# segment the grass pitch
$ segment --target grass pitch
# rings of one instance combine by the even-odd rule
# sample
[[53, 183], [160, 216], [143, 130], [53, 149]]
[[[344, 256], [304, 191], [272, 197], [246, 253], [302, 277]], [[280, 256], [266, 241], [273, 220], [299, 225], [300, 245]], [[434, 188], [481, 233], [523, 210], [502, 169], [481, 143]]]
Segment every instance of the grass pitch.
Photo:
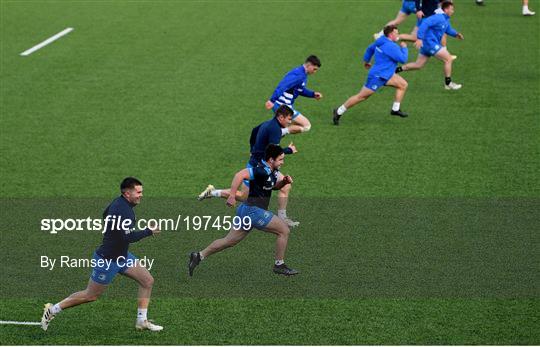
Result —
[[[131, 248], [135, 254], [155, 257], [155, 287], [149, 315], [166, 328], [159, 334], [134, 332], [136, 284], [119, 277], [100, 301], [62, 312], [45, 333], [36, 327], [0, 326], [0, 343], [11, 344], [540, 344], [536, 323], [540, 317], [538, 267], [540, 187], [539, 59], [539, 17], [521, 17], [519, 1], [492, 0], [480, 8], [471, 1], [457, 1], [452, 25], [466, 36], [464, 41], [448, 40], [451, 53], [458, 55], [452, 78], [465, 86], [455, 93], [443, 90], [442, 63], [433, 60], [421, 71], [403, 73], [410, 86], [402, 106], [411, 116], [405, 120], [388, 116], [394, 93], [389, 87], [346, 113], [339, 128], [331, 125], [331, 110], [360, 89], [367, 74], [360, 61], [373, 33], [394, 16], [401, 2], [396, 0], [344, 2], [147, 1], [1, 1], [1, 135], [0, 139], [2, 267], [0, 320], [38, 321], [44, 301], [55, 302], [86, 284], [89, 269], [46, 270], [39, 267], [39, 255], [88, 257], [101, 240], [97, 232], [68, 232], [52, 235], [39, 231], [39, 218], [99, 216], [124, 176], [133, 175], [144, 181], [146, 200], [136, 209], [139, 217], [204, 214], [223, 215], [234, 213], [220, 201], [193, 202], [193, 197], [209, 183], [227, 187], [234, 173], [247, 162], [250, 128], [271, 116], [262, 106], [286, 71], [299, 65], [308, 54], [317, 54], [323, 62], [320, 72], [310, 78], [308, 86], [325, 94], [321, 102], [300, 98], [296, 105], [312, 122], [311, 132], [283, 139], [295, 141], [300, 153], [286, 158], [284, 170], [296, 179], [289, 214], [302, 222], [292, 234], [287, 259], [303, 273], [295, 278], [279, 278], [270, 273], [274, 237], [256, 232], [237, 247], [209, 259], [188, 280], [185, 267], [187, 251], [201, 248], [223, 232], [164, 232], [159, 238], [144, 240]], [[69, 26], [76, 28], [71, 34], [29, 56], [20, 58], [19, 53]], [[415, 20], [409, 19], [399, 30], [407, 32]], [[540, 2], [531, 0], [530, 8], [540, 10]], [[416, 58], [416, 51], [410, 47], [409, 61]]]

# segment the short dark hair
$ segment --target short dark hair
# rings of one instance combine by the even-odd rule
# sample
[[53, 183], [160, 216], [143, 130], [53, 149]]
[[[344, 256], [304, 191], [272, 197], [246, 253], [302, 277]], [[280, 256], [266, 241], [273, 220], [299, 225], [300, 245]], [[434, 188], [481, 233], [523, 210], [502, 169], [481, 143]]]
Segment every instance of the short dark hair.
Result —
[[445, 0], [447, 1], [443, 1], [441, 5], [441, 9], [444, 11], [447, 8], [451, 6], [455, 6], [454, 5], [452, 1]]
[[316, 66], [321, 67], [321, 63], [319, 58], [318, 57], [314, 55], [311, 55], [306, 58], [305, 63], [311, 63], [311, 64]]
[[284, 153], [284, 151], [281, 146], [274, 144], [270, 144], [266, 147], [265, 152], [265, 160], [267, 161], [271, 158], [275, 160], [277, 157]]
[[128, 190], [131, 189], [135, 188], [135, 186], [141, 186], [143, 185], [141, 181], [134, 177], [128, 177], [124, 178], [120, 185], [120, 189], [121, 193], [123, 193]]
[[285, 105], [282, 105], [278, 107], [275, 113], [275, 115], [276, 117], [281, 115], [282, 116], [286, 117], [291, 116], [294, 114], [292, 110], [289, 106]]
[[396, 29], [397, 29], [397, 26], [395, 25], [388, 25], [386, 26], [385, 26], [383, 30], [384, 36], [387, 36]]

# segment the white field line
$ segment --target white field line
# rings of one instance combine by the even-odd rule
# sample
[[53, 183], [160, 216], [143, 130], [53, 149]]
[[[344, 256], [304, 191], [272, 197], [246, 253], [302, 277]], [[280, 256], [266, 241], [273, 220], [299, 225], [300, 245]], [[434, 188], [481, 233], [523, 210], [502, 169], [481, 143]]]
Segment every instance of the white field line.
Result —
[[73, 28], [66, 28], [66, 29], [49, 38], [42, 42], [25, 51], [20, 54], [22, 56], [27, 56], [47, 45], [67, 34], [74, 30]]
[[41, 323], [39, 322], [31, 322], [13, 321], [6, 321], [0, 320], [0, 324], [4, 324], [19, 325], [41, 325]]

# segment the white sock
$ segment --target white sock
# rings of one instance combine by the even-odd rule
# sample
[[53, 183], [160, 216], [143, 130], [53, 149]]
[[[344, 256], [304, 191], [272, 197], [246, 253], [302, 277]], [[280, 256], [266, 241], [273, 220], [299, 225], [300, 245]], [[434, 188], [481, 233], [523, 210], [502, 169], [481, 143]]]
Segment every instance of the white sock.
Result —
[[399, 111], [400, 109], [400, 103], [398, 102], [394, 102], [392, 107], [392, 111]]
[[220, 197], [221, 195], [222, 190], [216, 190], [218, 189], [214, 190], [211, 193], [212, 196], [215, 197]]
[[337, 113], [337, 114], [341, 116], [343, 114], [347, 111], [347, 107], [346, 109], [345, 105], [342, 105], [338, 108]]
[[278, 210], [278, 217], [279, 217], [283, 219], [287, 218], [286, 210], [284, 209], [282, 210]]
[[57, 304], [53, 305], [53, 308], [52, 306], [51, 310], [53, 314], [57, 314], [62, 311], [62, 309], [59, 304], [58, 302]]
[[276, 266], [280, 266], [280, 265], [284, 264], [284, 260], [275, 260], [275, 264]]
[[527, 5], [523, 5], [523, 7], [522, 11], [524, 12], [528, 12], [529, 10], [528, 6]]
[[200, 257], [201, 262], [204, 258], [204, 257], [201, 252], [198, 253]]
[[147, 309], [140, 309], [139, 307], [137, 315], [137, 320], [139, 321], [143, 321], [147, 320]]
[[289, 134], [289, 129], [287, 128], [282, 128], [281, 131], [281, 135], [282, 137], [288, 134]]

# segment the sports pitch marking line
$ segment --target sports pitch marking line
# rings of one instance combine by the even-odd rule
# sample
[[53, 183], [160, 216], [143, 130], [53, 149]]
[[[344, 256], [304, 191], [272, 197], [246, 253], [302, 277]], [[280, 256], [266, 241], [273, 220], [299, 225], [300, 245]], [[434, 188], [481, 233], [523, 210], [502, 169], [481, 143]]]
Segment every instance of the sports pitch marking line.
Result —
[[49, 38], [42, 42], [25, 51], [20, 54], [22, 56], [27, 56], [40, 49], [47, 45], [64, 36], [74, 30], [73, 28], [67, 28], [62, 31]]
[[41, 325], [41, 323], [39, 322], [31, 322], [13, 321], [6, 321], [0, 320], [0, 324], [4, 324], [19, 325]]

